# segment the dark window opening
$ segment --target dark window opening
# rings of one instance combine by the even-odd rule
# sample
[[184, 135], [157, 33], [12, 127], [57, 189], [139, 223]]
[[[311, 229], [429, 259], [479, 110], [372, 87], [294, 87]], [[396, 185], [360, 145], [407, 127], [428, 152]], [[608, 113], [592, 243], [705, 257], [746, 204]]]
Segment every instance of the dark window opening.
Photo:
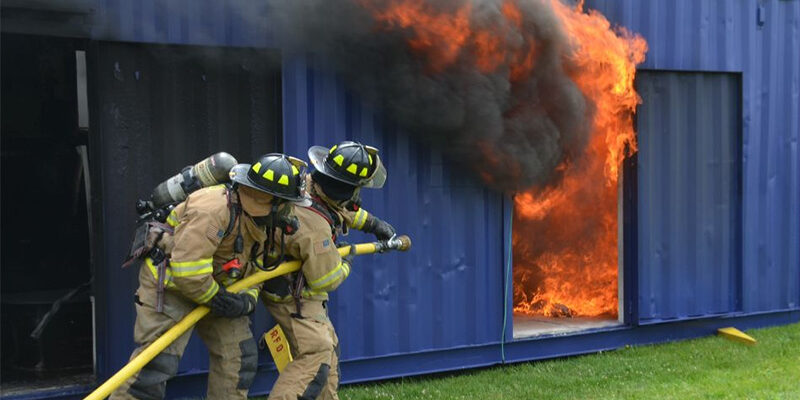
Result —
[[0, 376], [4, 394], [57, 385], [62, 386], [93, 381], [93, 299], [91, 291], [90, 239], [87, 178], [87, 130], [78, 126], [78, 103], [77, 52], [81, 43], [73, 40], [21, 35], [2, 34], [2, 256], [2, 345], [2, 372]]
[[0, 381], [4, 395], [95, 383], [95, 374], [112, 374], [130, 355], [135, 316], [132, 298], [137, 285], [138, 265], [123, 271], [119, 268], [129, 249], [135, 221], [135, 200], [148, 197], [158, 183], [215, 152], [228, 151], [241, 162], [250, 162], [261, 154], [281, 150], [280, 56], [274, 50], [99, 42], [3, 33], [2, 38], [2, 260], [2, 367]]

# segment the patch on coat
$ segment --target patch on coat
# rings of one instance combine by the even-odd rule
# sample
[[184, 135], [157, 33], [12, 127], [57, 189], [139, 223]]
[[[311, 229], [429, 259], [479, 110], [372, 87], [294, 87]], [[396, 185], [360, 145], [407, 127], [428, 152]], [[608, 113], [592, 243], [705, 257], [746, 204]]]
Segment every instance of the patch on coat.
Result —
[[331, 239], [326, 239], [315, 243], [314, 248], [314, 250], [315, 254], [319, 254], [327, 252], [333, 249], [332, 242], [331, 244]]
[[224, 235], [224, 231], [214, 226], [210, 225], [209, 225], [206, 232], [207, 237], [213, 242], [215, 243], [219, 243], [222, 239]]

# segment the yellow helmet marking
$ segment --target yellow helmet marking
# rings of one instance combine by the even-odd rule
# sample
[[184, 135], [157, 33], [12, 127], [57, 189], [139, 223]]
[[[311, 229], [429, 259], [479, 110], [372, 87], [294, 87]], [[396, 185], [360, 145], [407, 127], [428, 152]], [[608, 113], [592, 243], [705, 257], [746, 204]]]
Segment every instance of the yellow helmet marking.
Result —
[[292, 166], [293, 175], [298, 175], [299, 173], [299, 172], [298, 168], [293, 165]]
[[259, 173], [260, 172], [261, 164], [262, 163], [258, 162], [252, 166], [252, 169], [257, 173]]
[[367, 177], [368, 175], [368, 169], [365, 167], [364, 167], [361, 172], [360, 175], [362, 177]]
[[338, 145], [334, 145], [334, 146], [330, 148], [329, 153], [330, 154], [331, 154], [336, 150]]
[[278, 182], [279, 184], [287, 186], [289, 185], [289, 179], [287, 175], [282, 175]]
[[270, 169], [268, 169], [263, 175], [264, 178], [269, 180], [270, 181], [274, 181], [274, 171]]
[[372, 165], [373, 163], [373, 159], [371, 155], [372, 154], [368, 154], [369, 160], [369, 164]]
[[337, 165], [342, 166], [344, 159], [343, 155], [339, 154], [340, 155], [335, 156], [333, 160]]
[[355, 175], [357, 174], [357, 165], [353, 163], [351, 163], [349, 167], [348, 166], [347, 171]]

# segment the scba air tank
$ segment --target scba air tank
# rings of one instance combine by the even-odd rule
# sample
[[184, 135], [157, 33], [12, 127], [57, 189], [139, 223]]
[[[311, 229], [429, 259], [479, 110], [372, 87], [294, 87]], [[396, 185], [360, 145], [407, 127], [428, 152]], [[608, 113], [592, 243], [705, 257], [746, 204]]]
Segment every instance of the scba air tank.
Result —
[[193, 166], [187, 166], [180, 173], [173, 176], [158, 185], [154, 190], [151, 197], [151, 201], [154, 208], [159, 208], [169, 204], [177, 203], [183, 201], [191, 193], [201, 188], [215, 185], [230, 181], [229, 172], [232, 167], [237, 164], [237, 160], [231, 155], [225, 152], [219, 152], [199, 162]]

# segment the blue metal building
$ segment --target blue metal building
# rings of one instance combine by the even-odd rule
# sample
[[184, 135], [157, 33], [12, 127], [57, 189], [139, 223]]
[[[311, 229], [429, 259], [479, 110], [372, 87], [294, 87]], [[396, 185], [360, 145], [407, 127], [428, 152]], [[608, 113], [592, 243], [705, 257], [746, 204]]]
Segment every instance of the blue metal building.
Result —
[[[99, 75], [95, 84], [89, 76], [91, 131], [92, 193], [95, 239], [93, 250], [96, 375], [100, 382], [125, 364], [133, 347], [134, 308], [130, 298], [136, 287], [135, 273], [118, 270], [132, 225], [119, 214], [156, 181], [223, 143], [241, 150], [245, 159], [252, 143], [303, 156], [310, 144], [330, 144], [343, 139], [357, 139], [380, 147], [391, 177], [383, 190], [364, 193], [365, 206], [414, 238], [414, 249], [408, 253], [364, 257], [346, 283], [331, 297], [331, 315], [341, 340], [343, 383], [355, 382], [570, 355], [711, 334], [719, 327], [735, 325], [740, 329], [800, 321], [800, 0], [696, 1], [594, 0], [586, 3], [616, 23], [642, 35], [650, 47], [636, 83], [644, 101], [637, 118], [640, 152], [627, 164], [624, 187], [622, 324], [608, 328], [515, 340], [511, 303], [510, 223], [512, 201], [456, 174], [438, 150], [420, 145], [360, 101], [320, 60], [274, 51], [267, 22], [255, 24], [242, 13], [267, 14], [247, 1], [83, 0], [62, 8], [30, 9], [20, 1], [3, 3], [3, 32], [80, 38], [90, 63], [87, 73]], [[187, 45], [253, 51], [279, 61], [279, 67], [264, 76], [247, 75], [268, 90], [247, 97], [260, 108], [271, 107], [281, 112], [250, 122], [251, 136], [231, 144], [223, 133], [171, 162], [139, 154], [152, 144], [175, 147], [179, 140], [139, 131], [135, 119], [146, 115], [127, 114], [119, 91], [134, 98], [143, 89], [128, 84], [148, 77], [146, 57], [171, 57], [175, 48], [147, 50], [156, 44]], [[168, 386], [170, 397], [203, 394], [208, 357], [202, 343], [193, 337], [178, 375]], [[89, 392], [91, 385], [5, 396], [9, 398], [66, 398]], [[252, 394], [267, 393], [277, 373], [264, 353]], [[253, 327], [256, 334], [268, 328], [266, 313], [259, 311]], [[259, 139], [260, 126], [273, 124], [278, 130], [274, 138]], [[214, 84], [201, 73], [195, 85]], [[156, 164], [142, 177], [137, 167]], [[210, 117], [196, 123], [201, 127], [215, 124]], [[350, 243], [369, 239], [356, 233]], [[149, 95], [155, 109], [159, 100]]]

